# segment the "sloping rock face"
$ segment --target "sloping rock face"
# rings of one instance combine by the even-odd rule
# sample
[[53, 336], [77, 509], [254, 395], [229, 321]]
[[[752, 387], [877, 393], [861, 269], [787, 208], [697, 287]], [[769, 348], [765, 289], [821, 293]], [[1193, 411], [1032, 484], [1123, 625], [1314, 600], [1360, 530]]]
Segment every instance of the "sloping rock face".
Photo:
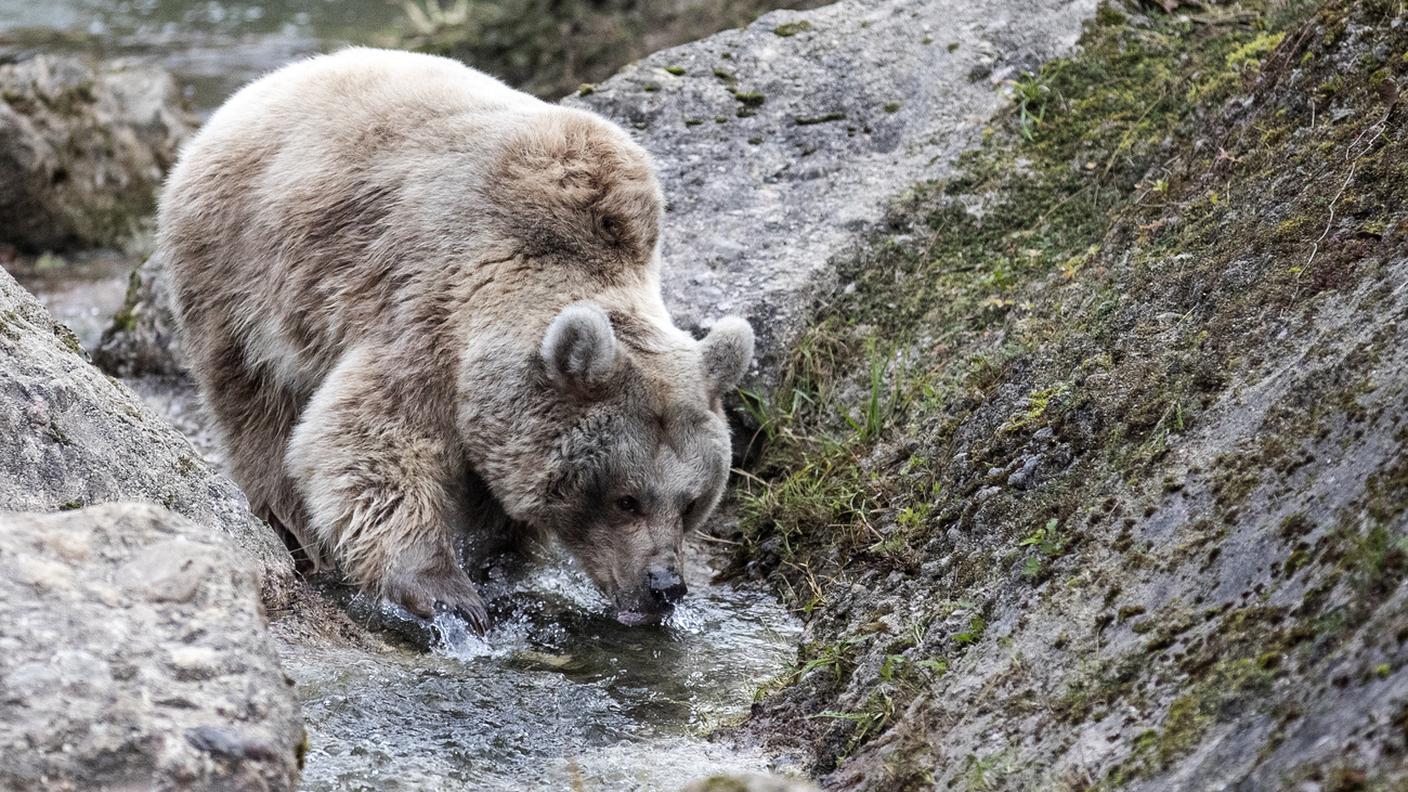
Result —
[[453, 57], [492, 74], [511, 85], [544, 98], [555, 99], [583, 84], [605, 79], [626, 64], [655, 51], [702, 38], [720, 30], [746, 24], [768, 9], [816, 7], [825, 0], [553, 0], [501, 0], [472, 8], [465, 18], [438, 21], [429, 18], [416, 20], [422, 29], [403, 42], [406, 48]]
[[1013, 107], [954, 181], [924, 186], [894, 210], [892, 227], [844, 269], [855, 285], [820, 308], [782, 393], [765, 428], [773, 443], [744, 504], [743, 561], [771, 575], [809, 615], [797, 671], [756, 707], [752, 728], [808, 753], [826, 788], [884, 790], [1401, 790], [1408, 784], [1408, 142], [1408, 14], [1401, 3], [1333, 1], [1295, 7], [1236, 1], [1190, 17], [1135, 3], [1102, 9], [1077, 54], [1020, 79]]
[[282, 607], [291, 595], [293, 579], [292, 559], [272, 529], [252, 514], [239, 488], [204, 462], [186, 439], [125, 386], [103, 374], [84, 359], [75, 338], [6, 273], [0, 271], [0, 509], [15, 511], [53, 511], [113, 501], [141, 501], [162, 505], [214, 531], [229, 535], [262, 572], [265, 597], [271, 607]]
[[296, 788], [304, 737], [298, 706], [268, 634], [259, 596], [260, 571], [222, 536], [166, 510], [146, 504], [110, 504], [57, 515], [0, 513], [0, 684], [0, 788], [54, 792], [108, 789], [289, 790]]
[[668, 206], [663, 238], [666, 301], [681, 326], [703, 328], [726, 312], [746, 316], [759, 332], [759, 365], [765, 382], [771, 381], [817, 295], [834, 290], [837, 257], [876, 225], [888, 204], [920, 180], [949, 174], [957, 155], [976, 141], [986, 120], [1007, 102], [997, 84], [1070, 48], [1079, 36], [1081, 22], [1095, 10], [1094, 0], [1028, 0], [995, 4], [948, 0], [851, 0], [808, 12], [777, 11], [749, 26], [651, 56], [628, 67], [587, 96], [566, 99], [566, 104], [591, 108], [623, 124], [659, 160]]
[[131, 233], [139, 219], [153, 209], [155, 192], [167, 167], [174, 162], [178, 144], [195, 128], [194, 118], [184, 110], [175, 81], [164, 71], [150, 67], [109, 63], [96, 68], [72, 57], [35, 55], [14, 63], [0, 64], [0, 185], [0, 241], [30, 252], [116, 244]]
[[[624, 125], [658, 160], [669, 205], [663, 239], [666, 301], [681, 326], [702, 330], [728, 312], [750, 318], [760, 335], [758, 365], [763, 383], [771, 383], [815, 296], [834, 288], [837, 258], [875, 227], [887, 205], [919, 180], [949, 174], [959, 153], [974, 143], [987, 119], [1007, 102], [997, 86], [1018, 72], [1071, 48], [1095, 0], [1019, 0], [995, 6], [954, 0], [850, 0], [807, 12], [777, 11], [748, 26], [652, 55], [565, 104], [593, 109]], [[160, 277], [151, 265], [144, 267], [119, 324], [105, 338], [99, 360], [109, 371], [172, 370], [150, 339], [169, 339], [170, 312]]]

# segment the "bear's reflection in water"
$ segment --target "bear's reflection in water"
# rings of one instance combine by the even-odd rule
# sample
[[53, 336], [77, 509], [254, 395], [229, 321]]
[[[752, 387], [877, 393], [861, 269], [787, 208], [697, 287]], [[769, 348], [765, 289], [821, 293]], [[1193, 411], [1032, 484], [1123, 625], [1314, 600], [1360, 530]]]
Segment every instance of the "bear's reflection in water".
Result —
[[[379, 650], [289, 642], [281, 647], [287, 669], [296, 681], [310, 735], [303, 787], [308, 790], [530, 789], [675, 789], [709, 772], [761, 770], [768, 761], [760, 752], [711, 742], [705, 736], [715, 725], [744, 713], [758, 684], [787, 669], [795, 656], [798, 627], [774, 599], [761, 591], [710, 584], [706, 559], [692, 553], [690, 593], [661, 628], [623, 627], [607, 614], [607, 604], [588, 579], [564, 561], [496, 564], [482, 588], [495, 624], [483, 639], [469, 634], [450, 616], [436, 621], [437, 648], [428, 653], [410, 645]], [[424, 624], [398, 619], [381, 604], [358, 599], [348, 610], [361, 622], [377, 617], [407, 645], [431, 638]]]

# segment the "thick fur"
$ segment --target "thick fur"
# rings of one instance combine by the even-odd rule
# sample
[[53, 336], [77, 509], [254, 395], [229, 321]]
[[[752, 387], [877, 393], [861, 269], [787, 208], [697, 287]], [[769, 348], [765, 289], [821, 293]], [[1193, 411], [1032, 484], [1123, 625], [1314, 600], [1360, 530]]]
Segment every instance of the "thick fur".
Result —
[[185, 149], [160, 198], [158, 249], [173, 277], [177, 310], [195, 375], [226, 446], [234, 474], [257, 509], [295, 535], [316, 563], [336, 562], [350, 580], [425, 615], [441, 604], [482, 621], [483, 607], [450, 548], [457, 506], [483, 494], [464, 492], [480, 480], [511, 519], [562, 539], [631, 619], [660, 610], [645, 581], [679, 568], [682, 533], [714, 508], [727, 473], [728, 435], [719, 400], [750, 365], [753, 334], [742, 320], [725, 320], [701, 343], [673, 326], [660, 297], [658, 251], [662, 198], [651, 160], [620, 128], [591, 113], [549, 105], [450, 60], [400, 52], [352, 49], [289, 66], [237, 92]]

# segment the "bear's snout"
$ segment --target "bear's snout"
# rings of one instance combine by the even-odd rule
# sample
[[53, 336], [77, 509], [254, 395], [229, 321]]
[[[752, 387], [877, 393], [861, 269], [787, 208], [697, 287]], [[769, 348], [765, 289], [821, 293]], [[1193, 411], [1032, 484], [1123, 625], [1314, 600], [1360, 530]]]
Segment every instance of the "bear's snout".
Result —
[[684, 597], [687, 592], [687, 588], [682, 578], [674, 566], [658, 566], [650, 568], [646, 576], [646, 585], [652, 596], [659, 603], [666, 606], [674, 604]]
[[628, 626], [659, 625], [673, 610], [674, 605], [686, 595], [687, 587], [675, 564], [651, 563], [636, 586], [618, 590], [614, 596], [616, 607], [614, 615], [618, 622]]

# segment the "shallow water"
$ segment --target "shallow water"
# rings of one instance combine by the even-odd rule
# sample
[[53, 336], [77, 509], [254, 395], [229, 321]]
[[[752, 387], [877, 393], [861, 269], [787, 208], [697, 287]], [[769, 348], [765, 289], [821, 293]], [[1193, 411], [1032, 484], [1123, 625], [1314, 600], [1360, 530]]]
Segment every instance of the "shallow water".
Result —
[[755, 749], [709, 742], [705, 737], [712, 728], [745, 714], [756, 684], [784, 670], [794, 657], [798, 627], [773, 599], [761, 592], [708, 584], [706, 571], [695, 562], [690, 596], [662, 628], [625, 628], [602, 616], [605, 604], [585, 577], [562, 562], [549, 562], [512, 583], [490, 583], [483, 591], [497, 622], [484, 639], [466, 635], [456, 622], [445, 625], [450, 645], [431, 654], [391, 647], [382, 651], [284, 641], [281, 650], [304, 704], [310, 745], [303, 786], [309, 790], [380, 790], [442, 788], [502, 789], [671, 790], [710, 772], [765, 770], [770, 759]]
[[406, 21], [401, 3], [388, 0], [206, 0], [118, 0], [0, 0], [0, 44], [49, 51], [62, 50], [91, 52], [106, 57], [130, 57], [163, 65], [177, 76], [196, 110], [207, 113], [242, 84], [295, 58], [352, 43], [376, 43]]
[[[532, 563], [509, 561], [493, 566], [481, 590], [495, 625], [483, 639], [466, 634], [458, 621], [440, 621], [441, 647], [432, 653], [404, 647], [400, 636], [361, 644], [309, 637], [288, 624], [274, 626], [286, 670], [295, 679], [310, 740], [302, 787], [309, 791], [462, 789], [507, 790], [673, 790], [712, 772], [768, 770], [772, 759], [755, 748], [713, 742], [706, 737], [717, 726], [743, 717], [758, 685], [791, 667], [800, 628], [775, 599], [763, 591], [713, 583], [702, 541], [694, 541], [687, 568], [690, 593], [662, 628], [625, 628], [606, 616], [606, 603], [587, 578], [560, 554]], [[107, 265], [14, 273], [61, 321], [82, 327], [81, 340], [91, 346], [104, 323], [94, 316], [99, 307], [120, 305], [127, 268]], [[150, 378], [127, 382], [148, 404], [172, 421], [217, 465], [220, 461], [189, 383]], [[375, 603], [355, 599], [349, 612], [395, 626], [396, 617]]]

